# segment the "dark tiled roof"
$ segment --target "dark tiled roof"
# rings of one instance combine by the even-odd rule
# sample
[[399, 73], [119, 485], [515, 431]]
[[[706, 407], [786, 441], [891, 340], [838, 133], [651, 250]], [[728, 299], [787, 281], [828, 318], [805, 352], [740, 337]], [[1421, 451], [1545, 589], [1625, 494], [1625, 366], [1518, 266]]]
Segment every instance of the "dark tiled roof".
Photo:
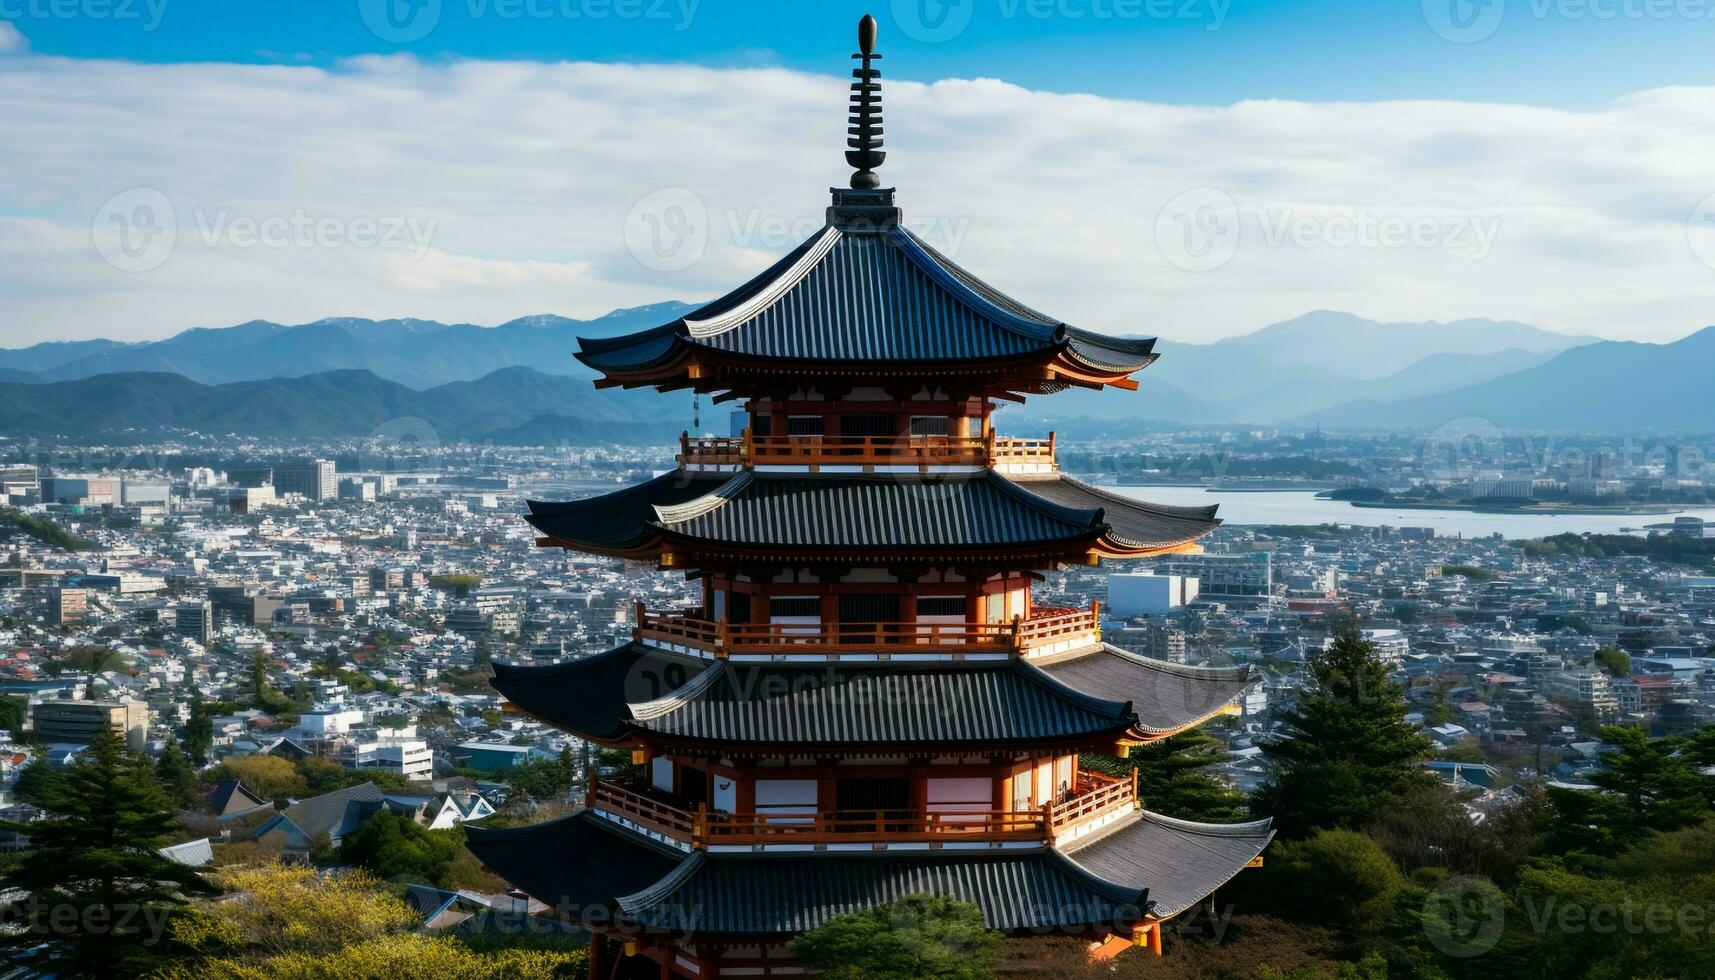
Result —
[[992, 665], [916, 665], [786, 666], [722, 663], [666, 700], [631, 706], [638, 727], [668, 737], [717, 742], [897, 746], [957, 743], [968, 744], [1033, 743], [1122, 732], [1129, 718], [1126, 705], [1069, 689], [1021, 661]]
[[1146, 885], [1162, 919], [1176, 915], [1213, 892], [1259, 855], [1273, 837], [1269, 820], [1229, 825], [1205, 824], [1173, 819], [1141, 810], [1137, 815], [1091, 838], [1076, 841], [1067, 850], [1067, 856], [1097, 877], [1113, 882]]
[[595, 909], [614, 910], [618, 897], [642, 890], [671, 873], [686, 857], [585, 811], [569, 817], [527, 827], [490, 829], [464, 824], [468, 849], [488, 868], [535, 899], [577, 917]]
[[493, 686], [513, 704], [536, 717], [590, 738], [609, 739], [622, 733], [630, 719], [629, 703], [653, 701], [669, 694], [710, 667], [706, 662], [648, 650], [640, 645], [630, 644], [605, 653], [561, 664], [528, 668], [495, 661]]
[[1260, 681], [1253, 667], [1190, 667], [1144, 657], [1105, 644], [1093, 652], [1041, 663], [1042, 671], [1070, 688], [1096, 695], [1129, 701], [1140, 729], [1153, 732], [1175, 731], [1205, 718]]
[[846, 233], [829, 226], [739, 289], [672, 323], [625, 337], [581, 340], [580, 361], [601, 371], [633, 371], [659, 364], [685, 346], [750, 357], [821, 361], [886, 362], [971, 361], [1067, 350], [1096, 367], [1134, 371], [1153, 361], [1153, 341], [1110, 338], [1068, 327], [1000, 294], [901, 228], [878, 233]]
[[612, 739], [631, 729], [671, 738], [739, 744], [902, 745], [1028, 743], [1122, 733], [1132, 721], [1127, 705], [1073, 689], [1024, 661], [966, 665], [920, 664], [780, 665], [700, 662], [629, 645], [587, 660], [545, 667], [517, 667], [496, 663], [495, 687], [522, 709], [558, 727], [599, 739]]
[[887, 548], [983, 547], [1071, 541], [1101, 533], [1095, 511], [1066, 507], [1033, 495], [993, 472], [940, 478], [823, 476], [800, 478], [740, 473], [717, 493], [663, 513], [660, 526], [676, 535], [717, 542], [779, 547], [838, 548], [842, 547]]
[[210, 811], [217, 816], [230, 816], [256, 809], [271, 803], [252, 792], [237, 779], [225, 779], [215, 783], [206, 797]]
[[529, 512], [525, 519], [543, 534], [607, 550], [622, 550], [642, 544], [654, 534], [655, 506], [671, 506], [706, 495], [719, 486], [727, 478], [701, 479], [674, 472], [615, 492], [566, 502], [527, 501]]
[[771, 935], [799, 933], [819, 927], [833, 917], [917, 894], [941, 895], [979, 905], [989, 928], [1010, 931], [1117, 927], [1142, 919], [1148, 908], [1148, 895], [1098, 878], [1051, 849], [978, 853], [953, 851], [792, 854], [699, 854], [689, 859], [675, 874], [647, 889], [620, 899], [626, 913], [652, 928], [730, 935]]
[[363, 818], [385, 803], [385, 794], [372, 783], [365, 783], [296, 802], [282, 812], [282, 816], [288, 819], [308, 837], [313, 838], [323, 835], [341, 836], [355, 828]]
[[1069, 508], [1100, 509], [1103, 521], [1109, 526], [1108, 536], [1122, 544], [1139, 548], [1167, 547], [1196, 540], [1213, 531], [1221, 522], [1216, 516], [1218, 506], [1194, 507], [1179, 507], [1148, 503], [1098, 488], [1064, 476], [1055, 479], [1026, 481], [1020, 485], [1031, 493]]
[[1215, 508], [1174, 508], [1138, 502], [1064, 478], [1016, 483], [992, 471], [970, 474], [815, 475], [760, 474], [749, 471], [712, 480], [672, 474], [611, 494], [565, 503], [531, 502], [528, 521], [544, 534], [568, 543], [601, 551], [621, 551], [642, 546], [661, 532], [693, 540], [764, 548], [801, 549], [980, 549], [1031, 544], [1071, 544], [1106, 535], [1127, 548], [1161, 548], [1192, 542], [1216, 528]]

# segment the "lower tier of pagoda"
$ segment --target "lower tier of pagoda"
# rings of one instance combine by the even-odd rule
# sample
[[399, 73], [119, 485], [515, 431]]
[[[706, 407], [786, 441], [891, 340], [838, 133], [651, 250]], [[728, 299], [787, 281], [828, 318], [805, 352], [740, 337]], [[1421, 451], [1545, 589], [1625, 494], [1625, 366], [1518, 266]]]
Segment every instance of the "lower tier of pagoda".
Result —
[[1159, 950], [1160, 924], [1198, 903], [1245, 867], [1253, 865], [1274, 835], [1268, 820], [1221, 826], [1172, 819], [1133, 806], [1097, 833], [1061, 843], [879, 850], [861, 841], [812, 853], [734, 850], [681, 852], [590, 810], [537, 826], [491, 830], [469, 827], [469, 847], [485, 865], [560, 917], [591, 929], [604, 953], [619, 945], [629, 954], [645, 951], [660, 959], [663, 976], [759, 975], [752, 964], [772, 960], [786, 973], [802, 971], [781, 961], [783, 943], [840, 915], [918, 894], [945, 896], [979, 906], [988, 928], [1016, 935], [1057, 934], [1090, 938], [1095, 945], [1122, 937]]

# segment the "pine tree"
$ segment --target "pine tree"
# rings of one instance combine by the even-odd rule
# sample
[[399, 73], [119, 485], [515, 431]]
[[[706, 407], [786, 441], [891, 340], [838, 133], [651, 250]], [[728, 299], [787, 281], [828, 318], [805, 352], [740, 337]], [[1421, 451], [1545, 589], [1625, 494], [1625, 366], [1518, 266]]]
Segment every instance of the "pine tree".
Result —
[[165, 742], [161, 756], [156, 764], [155, 771], [158, 780], [173, 803], [182, 808], [189, 809], [197, 804], [198, 779], [195, 772], [177, 740], [170, 735]]
[[146, 758], [126, 750], [114, 733], [100, 730], [80, 760], [44, 798], [49, 820], [7, 827], [27, 834], [33, 844], [1, 878], [6, 886], [27, 893], [17, 930], [3, 941], [26, 949], [21, 961], [46, 965], [60, 976], [120, 977], [141, 975], [167, 957], [168, 915], [190, 894], [211, 894], [216, 891], [196, 870], [160, 855], [175, 828], [174, 813]]
[[1199, 730], [1192, 730], [1132, 748], [1127, 759], [1096, 755], [1085, 755], [1080, 762], [1088, 769], [1129, 778], [1131, 770], [1137, 769], [1139, 794], [1146, 809], [1175, 818], [1211, 822], [1232, 822], [1244, 819], [1245, 797], [1212, 775], [1208, 770], [1224, 759], [1224, 746], [1220, 740]]
[[1406, 707], [1401, 690], [1389, 680], [1387, 666], [1375, 656], [1372, 646], [1353, 631], [1342, 632], [1328, 650], [1310, 656], [1309, 681], [1283, 723], [1282, 739], [1261, 746], [1271, 769], [1269, 779], [1252, 802], [1258, 816], [1273, 816], [1284, 835], [1302, 838], [1322, 828], [1364, 829], [1392, 799], [1435, 778], [1417, 763], [1429, 753], [1433, 743], [1404, 720]]

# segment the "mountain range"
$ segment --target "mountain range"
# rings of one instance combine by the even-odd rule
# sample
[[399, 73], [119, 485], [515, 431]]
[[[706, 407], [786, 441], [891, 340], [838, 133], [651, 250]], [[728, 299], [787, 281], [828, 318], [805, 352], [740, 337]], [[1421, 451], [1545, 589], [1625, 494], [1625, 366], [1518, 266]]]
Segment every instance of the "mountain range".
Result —
[[[0, 433], [80, 436], [153, 426], [260, 435], [348, 436], [364, 434], [386, 419], [409, 415], [429, 420], [444, 437], [538, 444], [599, 442], [675, 433], [690, 421], [689, 397], [592, 389], [590, 372], [572, 358], [579, 336], [611, 336], [668, 322], [695, 307], [669, 302], [618, 310], [588, 321], [541, 314], [490, 327], [407, 319], [332, 318], [292, 327], [258, 320], [226, 328], [197, 328], [154, 342], [74, 341], [0, 350]], [[1159, 361], [1141, 374], [1138, 393], [1073, 390], [1003, 410], [1007, 424], [1026, 429], [1055, 427], [1072, 436], [1175, 425], [1236, 424], [1423, 430], [1464, 415], [1483, 416], [1501, 427], [1660, 430], [1696, 426], [1715, 409], [1715, 388], [1703, 380], [1715, 362], [1715, 327], [1670, 344], [1641, 344], [1559, 334], [1514, 321], [1382, 323], [1339, 312], [1319, 311], [1206, 345], [1161, 340]], [[725, 430], [724, 410], [704, 420], [711, 432]]]
[[552, 376], [526, 367], [510, 367], [471, 381], [458, 381], [419, 391], [363, 370], [325, 372], [306, 376], [208, 385], [170, 373], [124, 372], [58, 382], [0, 381], [0, 432], [14, 436], [125, 439], [173, 429], [217, 435], [319, 439], [362, 438], [399, 419], [420, 419], [431, 425], [435, 440], [538, 445], [591, 445], [625, 441], [660, 443], [675, 437], [679, 427], [651, 417], [655, 396], [630, 392], [598, 392], [586, 380]]

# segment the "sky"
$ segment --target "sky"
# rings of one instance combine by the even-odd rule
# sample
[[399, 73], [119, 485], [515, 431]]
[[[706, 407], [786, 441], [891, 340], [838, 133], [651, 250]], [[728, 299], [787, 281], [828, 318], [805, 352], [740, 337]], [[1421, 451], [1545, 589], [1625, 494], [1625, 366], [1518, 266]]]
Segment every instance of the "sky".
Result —
[[1206, 342], [1326, 307], [1386, 321], [1509, 318], [1568, 333], [1661, 342], [1715, 321], [1715, 0], [891, 0], [776, 3], [700, 0], [0, 0], [0, 347], [96, 336], [136, 341], [260, 318], [295, 324], [330, 316], [415, 317], [490, 325], [537, 312], [590, 317], [622, 305], [719, 296], [817, 230], [830, 186], [845, 183], [843, 96], [857, 15], [872, 9], [880, 23], [889, 159], [881, 171], [912, 227], [978, 274], [1040, 310], [1089, 329]]

